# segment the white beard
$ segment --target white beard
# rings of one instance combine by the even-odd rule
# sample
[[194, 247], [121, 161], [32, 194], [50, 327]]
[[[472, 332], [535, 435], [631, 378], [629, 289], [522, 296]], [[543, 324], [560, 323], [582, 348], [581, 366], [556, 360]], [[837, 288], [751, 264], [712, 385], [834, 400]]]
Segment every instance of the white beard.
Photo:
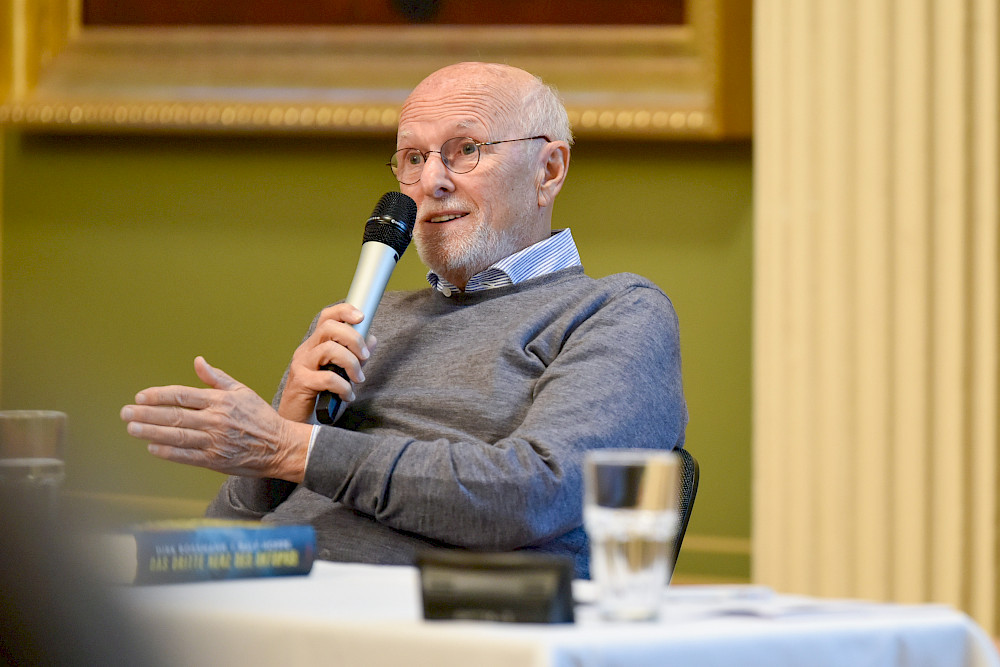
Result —
[[487, 224], [481, 224], [471, 232], [463, 234], [442, 234], [435, 230], [425, 234], [426, 227], [418, 227], [414, 234], [414, 239], [420, 258], [425, 265], [437, 274], [454, 282], [450, 277], [457, 278], [463, 284], [476, 274], [496, 262], [516, 252], [521, 249], [520, 239], [516, 238], [509, 230], [505, 233], [497, 230]]

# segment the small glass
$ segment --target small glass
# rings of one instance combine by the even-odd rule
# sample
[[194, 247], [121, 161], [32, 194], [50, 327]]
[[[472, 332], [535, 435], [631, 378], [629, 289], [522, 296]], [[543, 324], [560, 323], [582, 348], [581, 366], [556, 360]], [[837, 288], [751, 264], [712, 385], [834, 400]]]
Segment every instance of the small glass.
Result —
[[66, 413], [44, 410], [0, 410], [0, 499], [5, 513], [12, 513], [30, 520], [53, 520], [56, 516], [59, 494], [65, 475], [64, 461], [66, 434]]
[[585, 485], [584, 521], [591, 545], [591, 573], [598, 590], [598, 604], [602, 617], [609, 620], [653, 620], [658, 616], [661, 597], [672, 569], [672, 546], [678, 527], [678, 507], [679, 459], [673, 452], [659, 450], [603, 449], [588, 451], [584, 462]]

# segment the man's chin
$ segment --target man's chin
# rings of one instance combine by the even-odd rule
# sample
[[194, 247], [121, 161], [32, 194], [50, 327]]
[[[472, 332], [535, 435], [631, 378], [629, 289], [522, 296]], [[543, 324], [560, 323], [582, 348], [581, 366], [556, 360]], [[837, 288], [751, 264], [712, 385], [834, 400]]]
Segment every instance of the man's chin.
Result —
[[449, 238], [446, 230], [442, 229], [440, 233], [416, 233], [412, 238], [422, 262], [430, 269], [439, 275], [456, 265], [462, 265], [467, 261], [469, 252], [468, 243], [459, 243], [460, 239]]
[[449, 276], [472, 276], [515, 251], [507, 239], [498, 233], [481, 227], [472, 233], [455, 234], [427, 234], [426, 227], [414, 234], [414, 242], [421, 260], [430, 270], [456, 284]]
[[436, 257], [431, 260], [421, 257], [422, 262], [430, 271], [454, 284], [461, 284], [467, 282], [469, 278], [477, 272], [475, 269], [469, 269], [459, 260], [442, 258]]
[[450, 273], [450, 267], [453, 260], [448, 253], [437, 247], [429, 247], [425, 244], [417, 244], [417, 251], [422, 263], [431, 271], [440, 276]]

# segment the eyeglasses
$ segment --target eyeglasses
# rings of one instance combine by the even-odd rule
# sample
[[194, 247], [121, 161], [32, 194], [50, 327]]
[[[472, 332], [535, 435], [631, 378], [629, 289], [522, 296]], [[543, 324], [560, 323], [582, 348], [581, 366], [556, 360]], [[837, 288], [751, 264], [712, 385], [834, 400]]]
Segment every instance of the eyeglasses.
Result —
[[453, 173], [462, 174], [472, 171], [478, 164], [480, 157], [480, 147], [512, 142], [540, 139], [550, 141], [547, 136], [541, 135], [525, 138], [495, 141], [477, 142], [469, 137], [455, 137], [444, 142], [438, 151], [430, 151], [422, 152], [415, 148], [403, 148], [396, 151], [387, 164], [399, 182], [408, 185], [419, 181], [428, 156], [432, 153], [438, 153], [444, 166]]

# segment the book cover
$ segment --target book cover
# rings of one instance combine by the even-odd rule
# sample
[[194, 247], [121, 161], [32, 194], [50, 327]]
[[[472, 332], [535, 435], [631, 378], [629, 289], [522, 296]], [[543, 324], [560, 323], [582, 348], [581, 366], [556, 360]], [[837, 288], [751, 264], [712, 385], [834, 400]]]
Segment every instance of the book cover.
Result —
[[102, 537], [94, 555], [94, 565], [105, 580], [118, 583], [159, 584], [256, 577], [303, 575], [310, 573], [314, 561], [316, 541], [314, 527], [306, 525], [272, 525], [249, 521], [232, 521], [205, 519], [149, 522], [133, 526], [125, 532]]

